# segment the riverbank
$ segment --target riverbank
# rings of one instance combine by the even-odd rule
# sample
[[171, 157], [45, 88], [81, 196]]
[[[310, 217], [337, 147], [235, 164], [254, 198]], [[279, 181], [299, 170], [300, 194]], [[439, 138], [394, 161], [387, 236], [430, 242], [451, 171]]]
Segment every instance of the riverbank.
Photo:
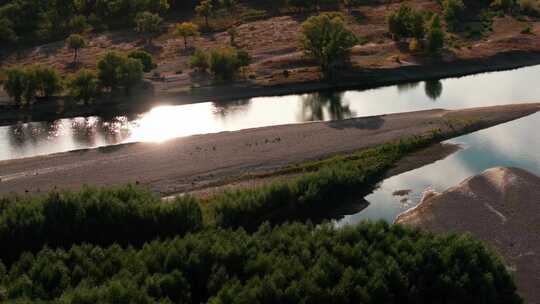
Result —
[[57, 188], [76, 189], [85, 184], [100, 186], [133, 183], [143, 185], [165, 196], [229, 183], [245, 176], [265, 173], [296, 164], [316, 161], [340, 154], [346, 154], [398, 140], [438, 132], [442, 139], [450, 134], [454, 136], [499, 124], [540, 111], [540, 104], [522, 104], [457, 110], [432, 110], [359, 118], [337, 121], [286, 125], [179, 138], [159, 144], [147, 143], [128, 144], [95, 149], [82, 150], [45, 156], [0, 162], [0, 193], [42, 192]]
[[498, 251], [504, 258], [509, 269], [514, 273], [519, 292], [525, 298], [525, 303], [534, 304], [540, 303], [540, 292], [537, 288], [540, 284], [540, 241], [538, 224], [540, 212], [540, 177], [520, 169], [514, 168], [492, 168], [479, 175], [469, 178], [458, 185], [442, 193], [435, 193], [427, 195], [417, 207], [399, 216], [396, 223], [424, 228], [437, 233], [470, 233], [474, 236], [486, 242]]
[[147, 85], [147, 90], [140, 90], [129, 97], [118, 96], [100, 99], [89, 106], [66, 99], [61, 99], [41, 102], [28, 107], [22, 108], [11, 106], [0, 106], [0, 126], [11, 125], [19, 122], [38, 121], [49, 121], [62, 118], [89, 116], [113, 117], [145, 112], [156, 106], [167, 105], [177, 105], [207, 102], [222, 102], [259, 97], [311, 93], [324, 90], [365, 90], [389, 85], [446, 78], [459, 77], [481, 73], [508, 70], [540, 64], [540, 53], [530, 52], [513, 51], [499, 54], [484, 59], [469, 59], [426, 63], [422, 65], [406, 65], [390, 68], [361, 69], [353, 71], [344, 72], [339, 79], [331, 83], [317, 80], [263, 85], [251, 82], [238, 82], [227, 85], [210, 85], [187, 90], [183, 89], [171, 92], [160, 90], [150, 93], [148, 87], [158, 87], [155, 82]]

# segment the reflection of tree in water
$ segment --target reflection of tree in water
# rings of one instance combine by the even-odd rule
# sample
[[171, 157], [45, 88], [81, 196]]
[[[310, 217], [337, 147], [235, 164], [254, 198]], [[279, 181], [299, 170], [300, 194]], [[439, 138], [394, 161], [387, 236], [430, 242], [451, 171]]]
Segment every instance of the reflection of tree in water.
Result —
[[402, 83], [397, 85], [398, 93], [404, 93], [408, 91], [412, 90], [418, 87], [420, 83], [421, 82], [411, 82], [407, 83]]
[[424, 86], [425, 92], [428, 97], [433, 100], [437, 100], [441, 95], [443, 90], [443, 86], [441, 81], [439, 80], [428, 80], [430, 81], [425, 81]]
[[28, 144], [32, 144], [34, 145], [40, 142], [54, 139], [62, 135], [63, 125], [62, 120], [58, 120], [51, 122], [40, 122], [20, 123], [16, 125], [9, 126], [8, 132], [9, 136], [10, 144], [17, 147], [22, 147]]
[[130, 136], [130, 122], [128, 118], [124, 116], [117, 116], [106, 120], [98, 117], [75, 118], [71, 120], [71, 124], [72, 136], [75, 141], [81, 144], [92, 146], [96, 145], [98, 140], [104, 140], [106, 144], [114, 144], [121, 143]]
[[343, 105], [343, 93], [339, 92], [323, 91], [302, 96], [302, 111], [301, 116], [303, 121], [332, 120], [339, 120], [352, 117], [354, 114], [350, 109], [349, 105]]
[[223, 118], [233, 113], [246, 111], [248, 109], [252, 99], [238, 99], [236, 100], [228, 101], [212, 102], [214, 108], [213, 113]]

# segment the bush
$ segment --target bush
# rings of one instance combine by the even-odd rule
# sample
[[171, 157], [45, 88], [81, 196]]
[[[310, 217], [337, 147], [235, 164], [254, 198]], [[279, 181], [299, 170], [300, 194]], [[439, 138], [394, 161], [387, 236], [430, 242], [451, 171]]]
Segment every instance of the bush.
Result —
[[18, 104], [22, 104], [23, 100], [28, 103], [33, 101], [37, 95], [46, 98], [50, 97], [62, 91], [62, 81], [58, 71], [53, 68], [36, 65], [32, 65], [24, 68], [18, 67], [11, 68], [6, 70], [6, 74], [7, 78], [4, 82], [4, 88], [8, 95]]
[[143, 65], [139, 60], [126, 57], [116, 52], [108, 52], [99, 60], [97, 65], [98, 69], [98, 78], [101, 85], [112, 90], [122, 87], [128, 92], [136, 84], [142, 80], [143, 74]]
[[194, 53], [190, 58], [189, 63], [190, 67], [198, 70], [202, 72], [206, 71], [209, 67], [210, 64], [209, 61], [208, 55], [203, 50], [197, 49]]
[[202, 225], [201, 211], [197, 202], [189, 196], [165, 203], [158, 196], [132, 186], [126, 186], [121, 188], [102, 189], [86, 188], [77, 192], [52, 192], [46, 195], [31, 197], [13, 197], [6, 202], [0, 217], [0, 244], [7, 244], [0, 253], [0, 257], [5, 261], [12, 261], [25, 251], [35, 252], [45, 246], [68, 248], [74, 244], [89, 243], [106, 246], [115, 243], [123, 245], [140, 245], [149, 240], [183, 234], [200, 229]]
[[98, 87], [98, 83], [97, 76], [92, 72], [88, 70], [83, 69], [78, 72], [74, 75], [70, 77], [68, 81], [68, 85], [69, 91], [71, 96], [78, 100], [82, 100], [86, 104], [93, 100], [99, 92]]
[[140, 33], [144, 35], [148, 43], [152, 43], [152, 38], [158, 34], [162, 31], [162, 25], [163, 19], [157, 14], [149, 12], [143, 12], [138, 14], [135, 20], [136, 26], [135, 30]]
[[128, 54], [128, 58], [139, 60], [143, 66], [143, 71], [147, 73], [151, 71], [157, 67], [157, 66], [154, 61], [153, 56], [149, 53], [144, 51], [138, 50], [134, 51], [132, 51]]
[[441, 27], [440, 18], [437, 14], [432, 17], [427, 35], [427, 40], [428, 50], [432, 53], [436, 53], [440, 51], [444, 46], [444, 33]]
[[77, 303], [389, 303], [436, 303], [443, 299], [449, 303], [462, 303], [513, 304], [522, 303], [511, 277], [500, 259], [478, 242], [467, 236], [438, 236], [394, 225], [379, 222], [362, 224], [339, 229], [329, 224], [319, 226], [292, 224], [274, 228], [264, 224], [253, 236], [241, 230], [210, 230], [167, 241], [155, 241], [138, 250], [132, 248], [122, 249], [116, 245], [106, 249], [90, 245], [75, 246], [66, 251], [45, 249], [34, 256], [27, 253], [11, 266], [4, 282], [11, 303], [17, 300]]
[[[223, 79], [231, 79], [241, 68], [249, 65], [251, 58], [247, 52], [243, 50], [238, 50], [234, 48], [223, 48], [219, 49], [215, 49], [211, 50], [209, 58], [209, 66], [210, 70], [216, 78]], [[194, 58], [195, 62], [205, 59], [199, 54], [196, 54], [197, 57]]]
[[17, 104], [21, 104], [23, 100], [23, 96], [26, 86], [26, 74], [23, 68], [17, 67], [13, 67], [15, 68], [10, 68], [6, 70], [5, 75], [6, 73], [6, 79], [3, 83], [3, 87], [6, 92]]
[[38, 95], [39, 95], [45, 98], [48, 98], [57, 94], [61, 92], [63, 88], [62, 80], [57, 70], [51, 67], [47, 67], [39, 65], [35, 66], [29, 68], [33, 70], [37, 83], [36, 87]]
[[316, 59], [322, 71], [327, 75], [331, 72], [335, 63], [338, 59], [345, 60], [347, 59], [351, 48], [357, 43], [357, 39], [353, 33], [347, 29], [342, 16], [338, 14], [323, 14], [310, 18], [302, 24], [302, 35], [303, 33], [302, 43], [304, 51], [307, 55]]
[[416, 11], [410, 7], [404, 4], [403, 3], [397, 11], [392, 13], [387, 17], [388, 27], [389, 32], [392, 34], [395, 40], [399, 40], [405, 38], [409, 38], [413, 37], [419, 40], [423, 38], [425, 34], [424, 20], [424, 16], [422, 12]]
[[464, 2], [461, 0], [443, 0], [443, 16], [446, 22], [448, 27], [452, 30], [456, 30], [458, 26], [459, 22], [463, 20], [466, 8]]

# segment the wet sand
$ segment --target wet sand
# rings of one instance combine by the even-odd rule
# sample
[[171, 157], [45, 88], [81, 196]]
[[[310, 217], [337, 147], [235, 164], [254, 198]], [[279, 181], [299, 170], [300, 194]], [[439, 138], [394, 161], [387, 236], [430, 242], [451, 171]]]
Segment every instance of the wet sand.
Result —
[[479, 108], [450, 111], [439, 109], [351, 119], [339, 121], [284, 125], [179, 138], [162, 143], [139, 143], [76, 151], [32, 158], [4, 161], [0, 162], [0, 194], [48, 191], [55, 188], [75, 189], [85, 185], [106, 186], [130, 183], [141, 184], [163, 195], [168, 195], [227, 183], [247, 174], [253, 174], [271, 171], [285, 166], [323, 158], [337, 154], [344, 154], [411, 136], [426, 134], [438, 129], [445, 133], [459, 132], [465, 126], [458, 122], [475, 121], [475, 129], [485, 128], [535, 113], [540, 110], [540, 103]]

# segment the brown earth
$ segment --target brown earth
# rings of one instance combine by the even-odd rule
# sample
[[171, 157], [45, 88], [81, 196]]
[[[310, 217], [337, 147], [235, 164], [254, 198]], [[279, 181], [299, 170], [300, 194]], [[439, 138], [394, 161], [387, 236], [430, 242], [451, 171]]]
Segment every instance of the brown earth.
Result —
[[[540, 63], [540, 22], [530, 18], [494, 17], [491, 31], [480, 37], [470, 38], [465, 33], [449, 34], [447, 48], [439, 58], [432, 58], [409, 52], [406, 45], [397, 44], [388, 37], [385, 18], [389, 12], [398, 8], [400, 3], [364, 5], [346, 17], [350, 26], [363, 42], [352, 49], [351, 69], [341, 70], [340, 76], [332, 83], [320, 81], [318, 71], [313, 61], [304, 57], [300, 47], [300, 25], [308, 17], [304, 15], [283, 15], [244, 23], [238, 26], [237, 45], [250, 53], [254, 60], [242, 77], [233, 83], [217, 84], [212, 81], [210, 76], [197, 73], [188, 67], [188, 59], [193, 50], [183, 50], [183, 40], [168, 33], [156, 39], [153, 47], [148, 48], [157, 59], [161, 79], [153, 79], [153, 75], [148, 74], [145, 89], [146, 95], [141, 98], [103, 98], [91, 106], [83, 106], [64, 101], [40, 102], [28, 109], [13, 108], [8, 98], [0, 91], [0, 104], [5, 106], [0, 113], [0, 123], [11, 123], [18, 120], [38, 119], [95, 114], [108, 111], [121, 111], [135, 107], [140, 108], [140, 103], [147, 105], [164, 104], [174, 104], [247, 98], [264, 95], [274, 95], [298, 93], [330, 88], [366, 88], [408, 81], [464, 75], [479, 72], [513, 68]], [[39, 63], [58, 68], [65, 74], [76, 70], [71, 66], [72, 54], [61, 42], [55, 42], [24, 50], [18, 53], [0, 57], [0, 67], [22, 64]], [[91, 34], [89, 47], [80, 51], [81, 67], [95, 68], [96, 59], [106, 51], [116, 50], [124, 52], [145, 47], [138, 35], [132, 31], [117, 31], [101, 34]], [[225, 31], [203, 35], [189, 43], [194, 48], [209, 49], [229, 45], [229, 35]], [[426, 0], [408, 1], [413, 6], [431, 11], [440, 12], [440, 7], [434, 1]], [[531, 25], [531, 34], [522, 34], [521, 30], [527, 25]], [[170, 26], [183, 20], [170, 20]], [[474, 28], [478, 22], [472, 22], [470, 26]], [[287, 77], [284, 73], [285, 69], [289, 72]]]
[[423, 199], [418, 207], [398, 217], [397, 223], [425, 228], [438, 233], [456, 232], [461, 233], [468, 232], [486, 242], [502, 255], [510, 270], [514, 273], [519, 292], [528, 304], [540, 304], [540, 177], [516, 168], [492, 168], [477, 176], [472, 177], [464, 181], [457, 186], [439, 194], [432, 194]]
[[0, 162], [0, 193], [48, 191], [56, 187], [73, 189], [85, 184], [100, 186], [122, 184], [130, 182], [142, 184], [163, 195], [168, 195], [228, 183], [248, 174], [256, 174], [271, 171], [285, 166], [347, 153], [416, 135], [431, 134], [435, 129], [447, 135], [461, 133], [491, 126], [532, 114], [540, 110], [540, 104], [523, 104], [458, 110], [431, 110], [351, 119], [339, 121], [286, 125], [194, 136], [176, 139], [161, 144], [143, 143], [129, 144]]

